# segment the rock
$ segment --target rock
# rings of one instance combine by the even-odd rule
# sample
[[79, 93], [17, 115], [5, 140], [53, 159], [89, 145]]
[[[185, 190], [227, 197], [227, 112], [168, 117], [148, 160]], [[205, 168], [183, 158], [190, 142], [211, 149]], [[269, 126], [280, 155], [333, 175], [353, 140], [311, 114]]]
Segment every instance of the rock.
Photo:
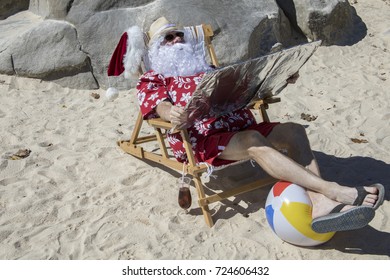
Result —
[[[34, 20], [32, 26], [26, 28], [25, 22], [19, 25], [20, 32], [18, 37], [10, 36], [14, 40], [9, 40], [6, 46], [6, 52], [10, 54], [11, 60], [4, 65], [7, 69], [3, 72], [10, 72], [10, 65], [15, 74], [26, 77], [37, 78], [44, 80], [55, 81], [60, 84], [71, 87], [92, 88], [97, 88], [98, 86], [92, 74], [89, 57], [85, 53], [80, 50], [80, 45], [77, 38], [77, 32], [74, 26], [65, 21], [43, 20]], [[9, 28], [15, 27], [18, 21], [15, 21]]]
[[43, 22], [42, 18], [28, 11], [24, 11], [17, 14], [6, 19], [7, 20], [0, 21], [0, 73], [5, 74], [12, 75], [16, 74], [13, 65], [13, 45], [16, 40], [31, 29]]
[[[342, 41], [347, 29], [354, 25], [353, 18], [353, 9], [345, 0], [251, 0], [245, 1], [225, 0], [223, 5], [216, 1], [202, 0], [197, 1], [195, 6], [192, 0], [175, 1], [171, 0], [96, 0], [92, 1], [72, 0], [30, 0], [29, 12], [22, 12], [0, 21], [0, 74], [18, 75], [52, 81], [68, 87], [94, 88], [99, 87], [107, 88], [111, 86], [121, 89], [134, 85], [134, 81], [125, 80], [122, 76], [108, 79], [106, 74], [108, 63], [121, 35], [132, 25], [137, 25], [146, 30], [155, 19], [163, 15], [172, 21], [184, 25], [211, 24], [215, 34], [213, 41], [217, 56], [222, 65], [248, 59], [274, 51], [276, 46], [289, 47], [310, 40], [322, 39], [327, 45]], [[23, 1], [14, 1], [14, 5], [20, 7]]]
[[[216, 52], [221, 64], [227, 64], [269, 53], [273, 45], [280, 43], [287, 47], [307, 40], [303, 36], [297, 40], [291, 37], [291, 30], [289, 22], [274, 1], [267, 0], [238, 2], [233, 0], [226, 1], [226, 5], [222, 6], [218, 3], [206, 0], [198, 1], [195, 8], [192, 0], [183, 0], [179, 2], [171, 1], [143, 1], [134, 1], [131, 7], [125, 9], [120, 5], [121, 1], [116, 1], [118, 9], [111, 8], [115, 1], [104, 2], [99, 0], [92, 4], [87, 1], [79, 2], [75, 1], [66, 19], [74, 24], [77, 28], [80, 41], [84, 51], [90, 55], [95, 76], [101, 85], [105, 87], [112, 86], [122, 89], [129, 87], [122, 77], [110, 77], [111, 84], [107, 85], [107, 78], [106, 74], [108, 63], [121, 35], [132, 25], [138, 25], [146, 31], [154, 20], [162, 15], [161, 11], [168, 11], [163, 14], [170, 20], [185, 26], [203, 23], [210, 23], [215, 33], [213, 42]], [[241, 19], [245, 14], [245, 20]]]
[[324, 45], [341, 44], [345, 44], [346, 43], [355, 24], [356, 16], [353, 9], [347, 0], [276, 0], [279, 5], [289, 19], [292, 25], [296, 31], [306, 36], [310, 40], [322, 40]]

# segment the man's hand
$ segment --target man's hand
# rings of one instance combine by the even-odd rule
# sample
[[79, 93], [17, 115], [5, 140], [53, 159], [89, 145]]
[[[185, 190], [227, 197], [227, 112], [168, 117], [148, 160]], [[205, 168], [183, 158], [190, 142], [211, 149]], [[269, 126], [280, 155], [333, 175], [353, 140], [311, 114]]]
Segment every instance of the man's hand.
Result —
[[172, 106], [170, 110], [170, 114], [169, 115], [170, 121], [174, 126], [177, 129], [183, 129], [188, 127], [189, 126], [188, 119], [188, 112], [185, 111], [184, 108], [176, 106]]
[[157, 105], [157, 106], [156, 110], [158, 114], [163, 120], [171, 122], [175, 129], [183, 129], [189, 127], [188, 118], [189, 113], [185, 111], [183, 107], [180, 107], [172, 105], [169, 101], [164, 101]]

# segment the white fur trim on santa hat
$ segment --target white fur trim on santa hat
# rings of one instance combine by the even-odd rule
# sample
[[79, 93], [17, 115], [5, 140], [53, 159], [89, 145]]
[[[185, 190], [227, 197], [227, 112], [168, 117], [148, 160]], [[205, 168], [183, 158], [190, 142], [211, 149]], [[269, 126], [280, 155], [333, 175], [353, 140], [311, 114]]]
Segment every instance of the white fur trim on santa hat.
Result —
[[125, 78], [131, 78], [138, 74], [142, 59], [146, 52], [146, 46], [144, 40], [144, 35], [140, 27], [136, 26], [132, 26], [126, 31], [128, 36], [127, 41], [127, 46], [126, 53], [123, 59], [124, 68], [125, 68], [124, 74]]
[[111, 101], [115, 100], [119, 95], [119, 91], [115, 88], [113, 87], [109, 87], [106, 92], [106, 98]]

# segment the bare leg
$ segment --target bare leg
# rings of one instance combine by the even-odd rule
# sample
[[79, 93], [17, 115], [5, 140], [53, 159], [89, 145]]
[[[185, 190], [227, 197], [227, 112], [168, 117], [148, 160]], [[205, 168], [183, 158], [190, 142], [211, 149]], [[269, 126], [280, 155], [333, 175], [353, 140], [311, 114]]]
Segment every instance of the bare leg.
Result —
[[[275, 127], [275, 130], [266, 138], [279, 150], [285, 150], [288, 152], [288, 156], [298, 163], [304, 166], [318, 177], [321, 177], [319, 167], [312, 151], [304, 128], [300, 125], [293, 123], [286, 123]], [[322, 216], [328, 213], [332, 209], [340, 203], [328, 198], [324, 194], [307, 189], [307, 192], [312, 202], [313, 207], [312, 216], [314, 218]], [[346, 205], [342, 210], [344, 211], [349, 209], [353, 206]]]
[[[339, 202], [351, 205], [357, 196], [356, 190], [336, 183], [323, 180], [319, 175], [319, 171], [318, 166], [310, 149], [306, 134], [302, 135], [299, 131], [299, 125], [293, 125], [289, 124], [285, 125], [276, 126], [269, 136], [266, 138], [256, 131], [242, 131], [233, 136], [228, 145], [220, 156], [220, 158], [232, 160], [253, 159], [271, 176], [278, 179], [293, 182], [310, 190], [317, 193], [323, 194], [324, 196], [313, 196], [313, 203], [317, 205], [323, 205], [323, 207], [316, 207], [313, 211], [313, 217], [319, 216], [328, 213]], [[363, 204], [372, 206], [377, 199], [376, 188], [365, 188], [371, 194], [367, 196]], [[293, 160], [276, 150], [276, 148], [285, 148], [294, 160]], [[293, 139], [296, 135], [300, 141], [286, 141]], [[291, 133], [291, 129], [299, 133]], [[293, 144], [287, 143], [293, 142]]]

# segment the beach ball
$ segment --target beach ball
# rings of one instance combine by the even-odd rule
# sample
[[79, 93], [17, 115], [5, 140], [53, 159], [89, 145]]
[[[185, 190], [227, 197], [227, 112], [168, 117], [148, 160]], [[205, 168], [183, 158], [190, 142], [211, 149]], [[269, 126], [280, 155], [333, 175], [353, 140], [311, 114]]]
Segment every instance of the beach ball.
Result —
[[279, 181], [272, 188], [267, 197], [265, 209], [266, 217], [270, 226], [279, 238], [289, 243], [300, 246], [314, 246], [322, 244], [326, 242], [332, 238], [335, 232], [325, 233], [316, 233], [311, 229], [312, 215], [312, 203], [305, 189], [298, 185], [289, 182]]

